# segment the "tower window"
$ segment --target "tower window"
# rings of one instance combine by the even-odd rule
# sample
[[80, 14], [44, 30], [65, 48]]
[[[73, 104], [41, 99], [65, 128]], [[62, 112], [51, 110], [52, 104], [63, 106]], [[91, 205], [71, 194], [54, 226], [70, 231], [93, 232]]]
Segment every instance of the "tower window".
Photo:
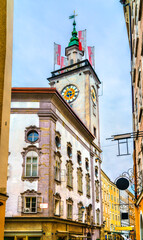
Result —
[[73, 63], [73, 59], [71, 59], [70, 62], [71, 66]]

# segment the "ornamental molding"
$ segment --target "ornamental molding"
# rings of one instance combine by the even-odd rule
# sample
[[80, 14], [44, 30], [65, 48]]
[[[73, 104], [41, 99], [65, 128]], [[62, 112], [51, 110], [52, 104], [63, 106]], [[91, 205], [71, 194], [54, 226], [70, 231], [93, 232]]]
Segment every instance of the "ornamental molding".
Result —
[[60, 201], [61, 197], [59, 193], [55, 193], [53, 196], [57, 199], [59, 199]]
[[55, 113], [56, 112], [51, 109], [40, 108], [38, 112], [38, 114], [39, 118], [43, 119], [47, 119], [53, 121], [55, 124], [58, 119], [58, 115]]
[[41, 193], [36, 191], [33, 189], [32, 190], [28, 189], [22, 193], [19, 193], [23, 196], [24, 195], [32, 195], [30, 196], [37, 195], [41, 195]]
[[41, 148], [39, 148], [33, 145], [29, 145], [28, 147], [22, 149], [25, 151], [21, 152], [23, 158], [25, 158], [25, 157], [29, 151], [34, 151], [38, 154], [39, 158], [42, 154]]

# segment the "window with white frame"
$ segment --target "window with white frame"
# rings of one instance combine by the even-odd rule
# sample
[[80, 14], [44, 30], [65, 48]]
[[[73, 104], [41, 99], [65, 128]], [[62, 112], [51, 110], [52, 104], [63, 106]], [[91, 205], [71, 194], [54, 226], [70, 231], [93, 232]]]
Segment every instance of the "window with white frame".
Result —
[[43, 201], [43, 198], [40, 193], [34, 190], [27, 190], [24, 192], [20, 194], [22, 195], [18, 197], [18, 212], [29, 213], [35, 213], [42, 212], [42, 208], [41, 210], [40, 205]]
[[61, 197], [59, 193], [56, 193], [54, 196], [54, 214], [57, 216], [62, 216], [63, 214], [63, 201], [61, 201]]
[[27, 213], [36, 213], [37, 211], [37, 201], [36, 197], [32, 196], [34, 197], [26, 196], [25, 195], [24, 201], [25, 205], [24, 208], [24, 212]]
[[38, 154], [36, 152], [32, 151], [31, 151], [29, 152], [28, 152], [26, 156], [25, 167], [25, 176], [28, 177], [34, 177], [38, 176]]

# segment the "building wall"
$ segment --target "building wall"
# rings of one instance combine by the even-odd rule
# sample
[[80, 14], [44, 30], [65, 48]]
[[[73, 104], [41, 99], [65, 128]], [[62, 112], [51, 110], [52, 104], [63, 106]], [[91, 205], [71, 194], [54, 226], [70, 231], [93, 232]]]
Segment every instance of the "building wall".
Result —
[[[141, 0], [136, 0], [138, 1], [133, 0], [135, 1], [125, 1], [125, 3], [129, 3], [124, 9], [126, 23], [131, 53], [132, 58], [131, 61], [131, 66], [133, 93], [133, 131], [137, 132], [138, 131], [142, 131], [143, 129], [143, 118], [142, 109], [143, 103], [142, 105], [143, 87], [143, 4]], [[142, 137], [137, 137], [134, 141], [135, 145], [134, 154], [134, 167], [135, 181], [137, 182], [136, 191], [136, 198], [138, 199], [142, 191], [142, 179], [141, 181], [138, 179], [142, 178], [143, 168], [143, 164], [142, 141]], [[139, 213], [138, 217], [136, 214], [136, 228], [138, 228], [138, 220], [141, 216], [137, 209], [136, 208], [136, 213]], [[135, 232], [137, 232], [137, 240], [141, 240], [140, 231], [139, 229]], [[131, 17], [130, 14], [129, 7], [130, 5], [131, 13]], [[132, 49], [131, 46], [131, 37], [132, 39]], [[131, 24], [131, 28], [130, 30], [130, 26]], [[141, 203], [143, 200], [142, 198]], [[131, 18], [131, 23], [130, 21]]]
[[7, 198], [6, 194], [7, 170], [8, 154], [9, 124], [10, 112], [11, 90], [12, 68], [12, 53], [13, 31], [13, 0], [2, 0], [0, 6], [0, 61], [0, 157], [0, 163], [2, 167], [0, 169], [0, 199], [3, 205], [4, 206], [0, 206], [0, 236], [1, 240], [3, 238], [4, 230], [4, 226], [5, 206], [5, 202]]
[[120, 217], [119, 199], [119, 191], [116, 186], [103, 171], [102, 169], [101, 171], [102, 191], [102, 195], [103, 213], [103, 221], [105, 221], [105, 229], [104, 227], [105, 232], [113, 232], [115, 231], [115, 227], [117, 227], [121, 226]]
[[[31, 217], [36, 219], [35, 229], [39, 235], [41, 230], [46, 232], [42, 239], [52, 235], [52, 231], [55, 232], [54, 228], [54, 224], [52, 224], [52, 229], [48, 230], [51, 225], [46, 223], [39, 222], [38, 217], [56, 217], [54, 213], [54, 197], [58, 192], [64, 205], [63, 213], [57, 218], [67, 220], [67, 211], [66, 200], [70, 197], [73, 201], [73, 216], [69, 223], [73, 226], [74, 231], [78, 231], [78, 226], [74, 226], [73, 219], [78, 224], [85, 224], [86, 207], [90, 205], [92, 206], [91, 216], [93, 225], [97, 225], [93, 238], [99, 237], [100, 233], [99, 228], [101, 224], [101, 200], [100, 191], [98, 202], [96, 199], [96, 189], [94, 186], [96, 180], [100, 183], [100, 160], [97, 161], [97, 154], [95, 153], [95, 149], [92, 145], [91, 140], [88, 140], [85, 130], [81, 131], [77, 126], [76, 119], [71, 118], [70, 112], [66, 111], [61, 112], [61, 106], [57, 100], [51, 99], [51, 95], [46, 101], [43, 96], [34, 95], [36, 99], [41, 98], [41, 101], [35, 102], [33, 98], [31, 102], [28, 98], [20, 96], [21, 103], [16, 95], [14, 96], [12, 102], [10, 132], [9, 159], [8, 177], [7, 186], [9, 197], [7, 202], [5, 236], [10, 236], [12, 230], [16, 232], [14, 236], [18, 236], [16, 231], [24, 231], [27, 225], [27, 231], [33, 228], [32, 225], [30, 227], [28, 222], [26, 226], [26, 223]], [[39, 163], [39, 172], [38, 179], [31, 180], [23, 177], [24, 166], [24, 152], [31, 147], [35, 147], [40, 150]], [[22, 194], [26, 191], [37, 192], [43, 198], [43, 202], [49, 204], [48, 209], [45, 209], [37, 213], [24, 213], [21, 210], [21, 194]], [[73, 189], [69, 190], [67, 187], [67, 175], [66, 163], [69, 158], [67, 155], [67, 143], [70, 143], [72, 147], [72, 156], [71, 160], [73, 164]], [[61, 169], [63, 173], [62, 180], [59, 184], [54, 179], [55, 154], [60, 152], [61, 158]], [[40, 132], [39, 142], [30, 144], [30, 143], [26, 141], [27, 128], [36, 127]], [[77, 168], [82, 167], [83, 178], [82, 176], [83, 193], [79, 194], [77, 190]], [[84, 207], [83, 218], [83, 222], [78, 223], [78, 202], [82, 202]], [[90, 176], [90, 197], [86, 197], [86, 184], [85, 177], [88, 172]], [[55, 141], [55, 137], [58, 132], [61, 138], [61, 148], [56, 147]], [[77, 151], [81, 151], [81, 164], [78, 164], [77, 159]], [[86, 169], [85, 164], [85, 159], [89, 159], [89, 170]], [[100, 210], [99, 223], [97, 223], [97, 218], [96, 211]], [[59, 224], [59, 229], [64, 229], [69, 226], [64, 223], [62, 228]], [[98, 166], [98, 173], [95, 177], [95, 166]], [[79, 226], [79, 233], [83, 229]], [[87, 231], [84, 225], [83, 226], [85, 229], [83, 235]], [[21, 229], [21, 220], [23, 224], [22, 229]], [[23, 233], [24, 237], [27, 233]], [[16, 219], [21, 219], [20, 222]]]

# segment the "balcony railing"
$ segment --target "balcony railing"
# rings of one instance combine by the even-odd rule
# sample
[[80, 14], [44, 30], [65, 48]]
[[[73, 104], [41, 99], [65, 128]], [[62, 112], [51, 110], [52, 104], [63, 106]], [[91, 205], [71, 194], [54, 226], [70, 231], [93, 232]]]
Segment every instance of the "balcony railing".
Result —
[[78, 68], [79, 68], [89, 65], [89, 64], [88, 60], [84, 60], [80, 62], [78, 62], [76, 63], [65, 67], [52, 72], [51, 75], [52, 73], [52, 77], [58, 76], [58, 75], [69, 72], [69, 71], [74, 70]]

